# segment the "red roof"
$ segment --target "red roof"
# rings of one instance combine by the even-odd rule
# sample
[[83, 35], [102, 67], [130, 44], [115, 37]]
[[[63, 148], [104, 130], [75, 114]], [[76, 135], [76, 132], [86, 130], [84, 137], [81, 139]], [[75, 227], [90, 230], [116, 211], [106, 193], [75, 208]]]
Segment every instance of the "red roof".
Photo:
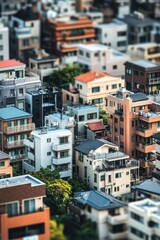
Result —
[[86, 73], [85, 73], [75, 77], [76, 80], [86, 83], [93, 81], [96, 79], [102, 78], [106, 76], [113, 76], [111, 75], [106, 73], [95, 71], [91, 71]]
[[23, 65], [25, 64], [21, 62], [14, 59], [10, 59], [12, 60], [4, 60], [0, 61], [0, 68], [4, 68], [13, 67]]
[[88, 128], [92, 131], [104, 130], [105, 128], [104, 124], [101, 122], [92, 122], [94, 123], [89, 123], [87, 124]]

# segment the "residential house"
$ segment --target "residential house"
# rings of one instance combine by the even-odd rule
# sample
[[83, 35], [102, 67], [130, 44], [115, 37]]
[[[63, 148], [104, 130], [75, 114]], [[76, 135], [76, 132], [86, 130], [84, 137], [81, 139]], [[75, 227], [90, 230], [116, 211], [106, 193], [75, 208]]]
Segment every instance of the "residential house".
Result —
[[89, 185], [90, 189], [95, 189], [106, 193], [111, 195], [115, 197], [119, 197], [122, 195], [130, 192], [130, 187], [139, 181], [139, 164], [137, 160], [130, 158], [127, 154], [118, 151], [118, 147], [112, 143], [102, 139], [96, 140], [88, 140], [81, 143], [74, 148], [75, 152], [76, 166], [76, 173]]
[[0, 60], [8, 60], [9, 58], [9, 31], [7, 25], [6, 27], [2, 20], [1, 18], [0, 20]]
[[32, 115], [19, 109], [15, 107], [7, 107], [5, 108], [0, 108], [0, 150], [1, 150], [8, 154], [11, 158], [11, 163], [15, 161], [22, 160], [25, 154], [25, 150], [24, 139], [30, 136], [31, 131], [35, 128], [35, 124], [33, 123], [32, 122]]
[[9, 60], [6, 60], [0, 61], [0, 107], [11, 106], [15, 106], [19, 108], [20, 109], [25, 110], [25, 95], [26, 91], [39, 89], [41, 86], [41, 82], [38, 75], [26, 71], [26, 65], [23, 63], [13, 59]]
[[5, 179], [0, 179], [0, 229], [1, 239], [25, 239], [29, 238], [42, 240], [50, 238], [49, 224], [50, 216], [49, 212], [49, 208], [45, 207], [43, 203], [43, 199], [45, 196], [45, 184], [39, 180], [30, 175], [23, 175], [16, 177], [12, 177]]
[[128, 91], [124, 88], [117, 90], [117, 94], [107, 96], [108, 102], [108, 111], [110, 116], [107, 121], [108, 125], [110, 126], [110, 130], [107, 134], [108, 139], [119, 146], [122, 151], [131, 156], [137, 159], [141, 162], [141, 174], [147, 177], [151, 176], [153, 170], [155, 166], [155, 154], [156, 146], [151, 136], [159, 130], [160, 113], [156, 111], [156, 106], [154, 102], [143, 93], [134, 93]]
[[151, 239], [159, 239], [160, 235], [160, 217], [159, 213], [160, 203], [159, 201], [154, 201], [148, 198], [145, 199], [140, 201], [133, 202], [128, 204], [128, 219], [129, 231], [128, 238], [131, 240]]
[[129, 60], [128, 56], [125, 54], [115, 50], [109, 47], [99, 44], [81, 44], [78, 49], [78, 62], [82, 68], [86, 71], [90, 70], [91, 71], [101, 71], [115, 76], [124, 77], [125, 73], [125, 70], [124, 63]]
[[93, 190], [90, 191], [82, 192], [75, 193], [74, 201], [73, 203], [69, 205], [69, 209], [70, 215], [71, 213], [74, 218], [76, 223], [78, 220], [78, 224], [82, 224], [84, 220], [85, 219], [89, 219], [94, 223], [95, 229], [98, 235], [98, 240], [113, 239], [111, 240], [127, 239], [128, 233], [127, 224], [128, 217], [126, 213], [125, 212], [125, 203], [124, 203], [113, 197], [111, 195], [105, 194], [101, 192]]
[[126, 51], [128, 44], [128, 28], [127, 24], [117, 19], [112, 19], [114, 20], [109, 23], [104, 23], [97, 25], [96, 26], [96, 36], [98, 41], [102, 44], [110, 47], [118, 51], [125, 52], [127, 52]]
[[10, 165], [10, 156], [4, 152], [2, 151], [0, 151], [0, 179], [7, 178], [13, 177], [12, 176], [12, 167]]
[[61, 178], [72, 178], [72, 136], [71, 132], [67, 129], [60, 129], [56, 124], [49, 128], [47, 127], [32, 131], [31, 136], [30, 138], [26, 139], [24, 143], [27, 148], [27, 157], [23, 162], [23, 168], [24, 172], [34, 171], [38, 171], [42, 168], [46, 168], [48, 167], [52, 169], [58, 169], [60, 173]]

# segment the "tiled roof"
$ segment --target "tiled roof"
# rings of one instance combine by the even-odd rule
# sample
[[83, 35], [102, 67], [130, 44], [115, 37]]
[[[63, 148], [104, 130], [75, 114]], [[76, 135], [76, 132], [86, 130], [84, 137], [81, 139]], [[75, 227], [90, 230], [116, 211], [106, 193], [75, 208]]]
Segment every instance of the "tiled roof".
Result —
[[98, 79], [102, 78], [106, 76], [112, 76], [112, 75], [101, 72], [95, 71], [92, 71], [85, 73], [75, 77], [76, 80], [86, 83], [93, 81], [96, 79]]
[[13, 67], [23, 65], [25, 64], [21, 62], [14, 59], [11, 60], [4, 60], [0, 61], [0, 68], [4, 68]]
[[103, 123], [101, 122], [92, 122], [94, 123], [89, 123], [87, 124], [88, 128], [92, 131], [102, 130], [106, 128], [105, 127]]
[[6, 153], [2, 151], [0, 151], [0, 160], [5, 160], [8, 159], [6, 160], [10, 159], [10, 156]]

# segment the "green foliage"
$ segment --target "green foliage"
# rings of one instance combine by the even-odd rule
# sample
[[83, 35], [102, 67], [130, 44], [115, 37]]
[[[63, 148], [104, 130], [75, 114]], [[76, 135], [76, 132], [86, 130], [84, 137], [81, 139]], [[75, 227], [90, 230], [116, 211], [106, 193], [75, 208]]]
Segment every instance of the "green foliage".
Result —
[[51, 182], [57, 179], [60, 179], [60, 175], [58, 170], [57, 169], [53, 170], [52, 170], [49, 168], [41, 168], [39, 171], [31, 172], [31, 175], [39, 179], [48, 185]]
[[57, 70], [54, 70], [51, 74], [48, 82], [47, 85], [48, 88], [56, 87], [61, 88], [67, 89], [69, 87], [69, 83], [74, 83], [74, 77], [80, 75], [82, 72], [80, 66], [75, 64], [75, 65], [65, 67], [65, 68]]
[[22, 175], [22, 163], [20, 162], [16, 162], [12, 164], [13, 174], [13, 176], [17, 176]]
[[65, 238], [63, 231], [64, 227], [63, 224], [58, 224], [55, 219], [51, 219], [53, 220], [50, 220], [50, 236], [51, 240], [66, 240], [66, 236]]
[[78, 175], [74, 175], [73, 178], [74, 179], [69, 179], [68, 183], [69, 181], [69, 183], [72, 187], [72, 193], [81, 191], [85, 191], [89, 190], [89, 187], [86, 182], [81, 179]]
[[99, 114], [100, 112], [100, 115], [103, 119], [103, 124], [106, 125], [107, 125], [107, 121], [109, 116], [104, 109], [100, 109]]
[[93, 240], [98, 240], [98, 237], [96, 232], [95, 229], [94, 225], [92, 221], [88, 219], [88, 220], [85, 221], [81, 226], [79, 231], [78, 232], [76, 238], [75, 236], [75, 240], [88, 240], [92, 239]]

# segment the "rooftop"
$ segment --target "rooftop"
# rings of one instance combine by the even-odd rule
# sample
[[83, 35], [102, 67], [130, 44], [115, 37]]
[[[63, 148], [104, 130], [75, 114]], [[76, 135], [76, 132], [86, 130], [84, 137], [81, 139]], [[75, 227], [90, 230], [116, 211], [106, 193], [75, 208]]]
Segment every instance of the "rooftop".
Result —
[[10, 156], [4, 152], [2, 151], [0, 151], [0, 160], [6, 160], [10, 159]]
[[160, 195], [160, 185], [157, 181], [149, 180], [145, 180], [145, 181], [139, 184], [135, 185], [134, 184], [131, 188], [134, 190], [139, 190], [141, 192], [149, 193], [153, 194]]
[[105, 77], [108, 77], [106, 76], [111, 77], [109, 76], [113, 77], [112, 75], [96, 71], [91, 71], [86, 73], [85, 73], [75, 77], [75, 81], [76, 80], [80, 81], [84, 83], [88, 83], [95, 80]]
[[24, 65], [25, 67], [25, 64], [21, 62], [14, 59], [10, 59], [12, 60], [4, 60], [0, 61], [0, 68], [6, 68], [18, 66], [23, 66]]
[[129, 96], [132, 100], [134, 102], [142, 101], [150, 99], [144, 94], [142, 93], [136, 93], [134, 94], [130, 94]]
[[83, 205], [88, 205], [96, 209], [97, 210], [108, 210], [122, 207], [126, 205], [126, 204], [109, 195], [98, 191], [92, 190], [90, 191], [74, 193], [76, 194], [75, 199], [78, 202]]
[[77, 105], [67, 107], [70, 109], [81, 110], [86, 109], [97, 108], [98, 110], [99, 107], [95, 105], [91, 105], [87, 104], [89, 105], [85, 104], [87, 105]]
[[8, 120], [17, 118], [32, 117], [32, 114], [26, 112], [15, 107], [3, 107], [5, 108], [0, 108], [0, 119], [4, 120]]
[[36, 178], [28, 174], [27, 175], [23, 175], [14, 177], [12, 177], [5, 179], [0, 179], [0, 188], [5, 188], [17, 186], [24, 184], [26, 184], [30, 183], [32, 187], [37, 186], [43, 185], [46, 184]]
[[79, 48], [87, 49], [86, 50], [94, 51], [107, 50], [109, 47], [106, 46], [101, 44], [96, 43], [92, 44], [93, 43], [89, 44], [81, 44], [80, 43]]
[[113, 27], [125, 25], [127, 24], [125, 23], [124, 22], [117, 19], [114, 19], [112, 22], [108, 23], [99, 24], [99, 25], [95, 27], [97, 28], [107, 28], [110, 27], [108, 28]]
[[87, 127], [92, 131], [104, 130], [105, 128], [104, 124], [100, 121], [97, 122], [87, 123]]
[[148, 25], [151, 26], [155, 21], [150, 18], [144, 16], [143, 14], [139, 13], [133, 13], [131, 14], [125, 15], [123, 19], [120, 19], [123, 21], [128, 24], [132, 26], [144, 26]]
[[37, 12], [33, 12], [32, 7], [32, 5], [28, 5], [28, 6], [24, 8], [17, 12], [14, 16], [21, 19], [25, 21], [36, 20], [40, 19], [39, 18], [39, 13]]
[[152, 135], [152, 138], [154, 138], [158, 140], [160, 140], [160, 132], [157, 133]]
[[156, 67], [160, 67], [160, 65], [151, 61], [147, 60], [138, 60], [134, 61], [130, 61], [125, 63], [125, 65], [128, 64], [130, 64], [145, 68], [145, 69], [150, 68]]

